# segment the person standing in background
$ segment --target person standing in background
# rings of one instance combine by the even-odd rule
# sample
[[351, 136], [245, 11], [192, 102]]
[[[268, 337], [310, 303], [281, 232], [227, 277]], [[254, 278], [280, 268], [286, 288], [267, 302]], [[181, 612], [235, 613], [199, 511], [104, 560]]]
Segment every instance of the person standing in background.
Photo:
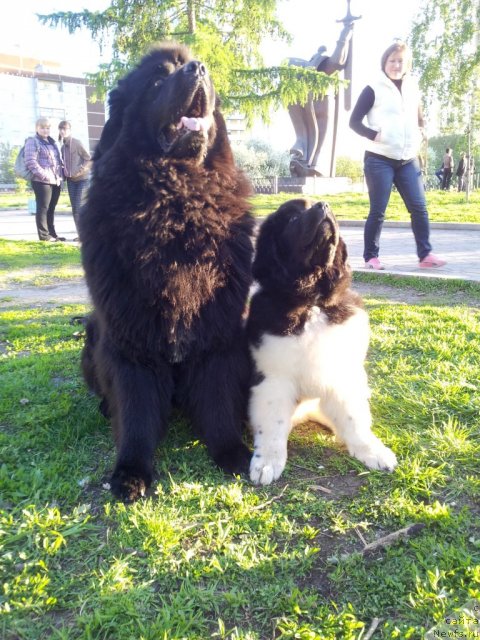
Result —
[[[417, 158], [422, 137], [423, 121], [418, 84], [410, 73], [412, 61], [411, 52], [405, 43], [397, 41], [385, 50], [381, 58], [381, 72], [361, 93], [351, 115], [350, 126], [356, 133], [368, 139], [364, 160], [364, 171], [368, 189], [370, 208], [364, 230], [364, 259], [366, 268], [378, 270], [385, 269], [379, 258], [380, 236], [393, 185], [395, 185], [410, 214], [412, 227], [420, 268], [442, 267], [446, 262], [431, 252], [429, 219], [421, 173]], [[362, 124], [365, 117], [368, 124]]]
[[457, 167], [456, 174], [458, 181], [458, 192], [463, 191], [465, 186], [465, 175], [467, 167], [466, 166], [466, 156], [465, 152], [462, 152], [459, 162]]
[[51, 124], [49, 118], [41, 117], [36, 120], [36, 135], [27, 139], [25, 146], [25, 165], [33, 175], [31, 185], [35, 195], [36, 205], [36, 220], [37, 232], [40, 240], [50, 242], [65, 241], [65, 238], [59, 237], [55, 231], [54, 218], [54, 213], [60, 194], [63, 177], [63, 171], [62, 162], [59, 150], [54, 139], [50, 137]]
[[454, 162], [451, 148], [447, 148], [443, 158], [443, 174], [442, 189], [448, 191], [450, 187], [451, 178], [453, 174]]
[[91, 156], [79, 140], [71, 136], [71, 122], [64, 120], [59, 123], [59, 140], [62, 144], [61, 148], [61, 152], [64, 165], [64, 169], [72, 212], [78, 236], [79, 235], [79, 221], [80, 211], [83, 201], [85, 191], [88, 186]]

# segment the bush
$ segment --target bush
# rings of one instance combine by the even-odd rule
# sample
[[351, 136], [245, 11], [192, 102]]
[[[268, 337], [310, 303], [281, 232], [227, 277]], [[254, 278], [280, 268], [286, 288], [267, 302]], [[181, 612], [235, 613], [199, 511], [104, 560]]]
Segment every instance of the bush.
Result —
[[267, 143], [260, 140], [253, 139], [244, 143], [240, 143], [233, 146], [233, 151], [237, 165], [252, 179], [269, 177], [274, 176], [290, 176], [289, 167], [290, 160], [289, 155], [286, 151], [282, 152], [276, 150]]
[[336, 161], [336, 177], [345, 177], [350, 178], [353, 182], [357, 182], [362, 180], [363, 176], [363, 161], [353, 160], [347, 157], [338, 157]]
[[29, 184], [26, 180], [17, 177], [14, 170], [15, 162], [17, 156], [20, 149], [20, 146], [12, 146], [8, 143], [0, 143], [0, 184], [15, 184], [15, 191], [18, 193], [25, 193]]
[[0, 145], [0, 183], [7, 184], [11, 184], [16, 182], [16, 177], [14, 171], [15, 160], [18, 153], [19, 147], [17, 146], [12, 146], [8, 143], [1, 142]]

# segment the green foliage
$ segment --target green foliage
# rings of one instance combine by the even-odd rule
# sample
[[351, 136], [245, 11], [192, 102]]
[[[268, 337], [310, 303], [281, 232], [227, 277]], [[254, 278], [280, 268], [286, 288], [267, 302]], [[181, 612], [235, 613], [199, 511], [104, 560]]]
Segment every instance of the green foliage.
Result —
[[111, 47], [112, 57], [111, 62], [100, 65], [98, 72], [89, 76], [89, 81], [97, 88], [97, 97], [102, 97], [147, 51], [154, 42], [173, 39], [187, 44], [197, 58], [205, 62], [213, 78], [217, 92], [222, 98], [226, 110], [241, 110], [251, 122], [256, 115], [267, 120], [273, 108], [300, 101], [305, 102], [310, 91], [315, 96], [324, 95], [330, 86], [339, 87], [338, 75], [329, 76], [312, 70], [282, 66], [265, 68], [259, 46], [266, 37], [288, 41], [290, 37], [276, 16], [277, 0], [213, 0], [207, 3], [194, 0], [169, 0], [159, 3], [155, 0], [113, 0], [105, 11], [60, 12], [38, 16], [43, 24], [66, 27], [71, 33], [85, 27], [101, 47]]
[[350, 178], [353, 182], [357, 182], [363, 179], [363, 161], [352, 160], [351, 158], [341, 156], [336, 159], [336, 177], [346, 177]]
[[[429, 160], [429, 167], [430, 171], [439, 168], [442, 164], [445, 151], [447, 147], [452, 149], [455, 166], [456, 167], [462, 152], [468, 153], [468, 144], [467, 135], [463, 134], [450, 134], [448, 135], [443, 135], [430, 138], [428, 142]], [[480, 153], [480, 146], [476, 144], [472, 146], [471, 152], [475, 162], [475, 166], [479, 166], [475, 159]]]
[[14, 171], [15, 161], [21, 147], [15, 145], [11, 145], [8, 143], [0, 143], [0, 184], [15, 184], [15, 192], [20, 195], [24, 195], [30, 186], [29, 182], [16, 176]]
[[421, 73], [421, 87], [427, 103], [431, 104], [436, 98], [442, 106], [442, 122], [444, 130], [455, 131], [465, 122], [466, 99], [471, 100], [477, 99], [472, 95], [480, 74], [480, 49], [477, 42], [480, 17], [480, 3], [476, 0], [459, 0], [455, 2], [448, 0], [425, 0], [422, 4], [420, 12], [414, 24], [410, 38], [414, 54], [415, 69]]
[[19, 150], [19, 146], [13, 146], [8, 143], [0, 142], [0, 184], [11, 184], [15, 183], [17, 179], [15, 175], [14, 168], [15, 160]]
[[243, 144], [237, 144], [232, 147], [237, 165], [244, 170], [247, 175], [251, 178], [258, 178], [276, 176], [289, 176], [289, 157], [288, 153], [275, 150], [267, 143], [261, 140], [253, 139]]

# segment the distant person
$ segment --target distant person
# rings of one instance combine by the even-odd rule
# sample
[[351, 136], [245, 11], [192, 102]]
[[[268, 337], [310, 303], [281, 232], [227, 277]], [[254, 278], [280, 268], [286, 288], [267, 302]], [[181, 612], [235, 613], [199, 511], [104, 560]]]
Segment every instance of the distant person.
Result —
[[[379, 259], [380, 236], [393, 185], [395, 185], [410, 214], [420, 268], [431, 268], [443, 266], [446, 262], [431, 252], [429, 221], [421, 175], [417, 157], [422, 137], [423, 121], [418, 84], [410, 74], [412, 57], [409, 49], [404, 42], [394, 42], [381, 56], [381, 72], [374, 81], [363, 89], [353, 110], [350, 120], [350, 127], [358, 134], [368, 139], [364, 160], [364, 172], [369, 193], [370, 207], [364, 230], [364, 258], [366, 268], [380, 270], [385, 268]], [[366, 116], [368, 125], [362, 124]]]
[[59, 237], [55, 231], [54, 218], [54, 213], [60, 194], [63, 177], [63, 170], [60, 152], [54, 139], [49, 135], [51, 127], [50, 120], [45, 117], [39, 117], [36, 122], [36, 133], [35, 137], [28, 138], [25, 144], [25, 163], [27, 167], [33, 174], [31, 185], [35, 195], [36, 205], [36, 223], [38, 236], [41, 241], [54, 242], [65, 241], [65, 238]]
[[439, 181], [439, 186], [441, 187], [443, 180], [443, 163], [442, 165], [435, 173], [435, 175]]
[[91, 157], [89, 152], [85, 149], [79, 140], [71, 136], [71, 122], [63, 120], [59, 124], [59, 140], [62, 144], [61, 151], [71, 207], [77, 234], [79, 237], [79, 219], [80, 211], [86, 188], [88, 187]]
[[457, 184], [458, 192], [465, 190], [465, 175], [467, 170], [466, 153], [462, 151], [457, 168], [455, 173], [457, 178]]
[[450, 184], [453, 173], [454, 163], [453, 157], [453, 153], [451, 148], [447, 148], [443, 158], [443, 172], [442, 189], [448, 191], [450, 188]]

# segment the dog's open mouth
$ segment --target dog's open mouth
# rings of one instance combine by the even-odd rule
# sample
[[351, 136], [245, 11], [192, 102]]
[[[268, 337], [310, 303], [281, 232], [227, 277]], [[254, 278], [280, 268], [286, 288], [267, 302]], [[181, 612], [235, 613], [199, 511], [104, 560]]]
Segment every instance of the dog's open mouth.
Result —
[[214, 121], [213, 114], [209, 107], [209, 100], [205, 86], [200, 85], [194, 93], [190, 103], [183, 113], [161, 131], [159, 139], [165, 152], [169, 153], [182, 142], [186, 142], [188, 138], [192, 136], [200, 141], [207, 140], [209, 131], [212, 126]]
[[204, 88], [200, 87], [194, 95], [190, 106], [188, 109], [187, 114], [182, 116], [177, 124], [177, 130], [184, 128], [188, 131], [201, 132], [206, 136], [213, 120], [212, 115], [205, 115], [207, 112], [207, 99]]

